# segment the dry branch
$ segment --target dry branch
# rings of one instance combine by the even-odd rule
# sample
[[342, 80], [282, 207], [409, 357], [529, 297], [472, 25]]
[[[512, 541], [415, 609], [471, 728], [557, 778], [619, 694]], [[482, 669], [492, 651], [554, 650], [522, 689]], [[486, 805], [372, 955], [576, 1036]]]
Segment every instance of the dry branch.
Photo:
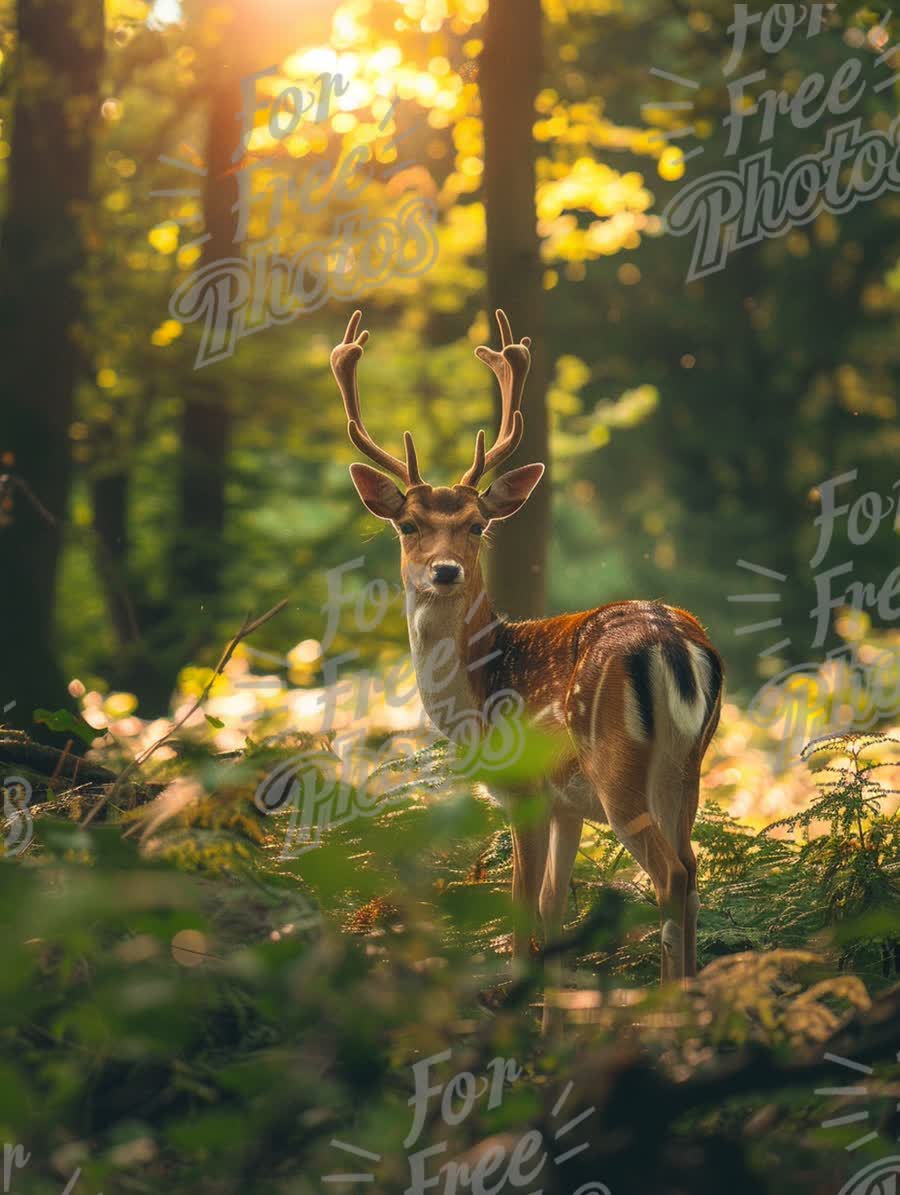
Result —
[[289, 599], [284, 599], [266, 613], [254, 619], [247, 615], [242, 625], [226, 647], [201, 694], [169, 731], [139, 754], [127, 765], [115, 780], [110, 791], [99, 799], [83, 820], [82, 825], [89, 825], [104, 806], [118, 794], [127, 779], [149, 759], [161, 747], [170, 741], [207, 699], [215, 681], [223, 672], [239, 643], [283, 610]]

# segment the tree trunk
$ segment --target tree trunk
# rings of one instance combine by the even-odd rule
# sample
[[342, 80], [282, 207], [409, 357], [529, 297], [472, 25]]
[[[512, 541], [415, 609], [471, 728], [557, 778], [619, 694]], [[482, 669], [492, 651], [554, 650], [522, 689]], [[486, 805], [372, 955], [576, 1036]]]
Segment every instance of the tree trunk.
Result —
[[[0, 721], [30, 728], [33, 708], [66, 704], [67, 694], [55, 643], [53, 620], [58, 569], [71, 485], [70, 429], [79, 360], [76, 329], [83, 309], [76, 277], [85, 259], [79, 213], [89, 199], [92, 141], [103, 52], [104, 18], [101, 0], [17, 0], [18, 38], [7, 213], [0, 243], [0, 408], [4, 415], [0, 435], [0, 452], [14, 454], [13, 472], [24, 483], [14, 489], [11, 519], [0, 531], [0, 549], [6, 572], [0, 595]], [[25, 486], [47, 511], [43, 515]]]
[[[549, 365], [544, 328], [542, 274], [536, 225], [534, 114], [541, 73], [541, 0], [489, 0], [480, 73], [485, 145], [484, 191], [487, 222], [487, 287], [492, 337], [497, 337], [492, 314], [500, 306], [509, 314], [515, 338], [531, 335], [533, 360], [524, 402], [525, 434], [511, 467], [541, 460], [549, 466], [549, 441], [546, 397], [549, 381]], [[522, 513], [497, 528], [495, 541], [488, 559], [489, 590], [496, 608], [517, 617], [537, 617], [545, 611], [547, 559], [551, 511], [549, 470]]]
[[115, 639], [115, 653], [105, 666], [105, 676], [112, 687], [138, 694], [142, 717], [162, 716], [168, 713], [174, 678], [184, 655], [184, 643], [177, 617], [170, 608], [169, 604], [150, 594], [132, 566], [132, 545], [128, 517], [132, 479], [127, 467], [99, 474], [90, 481], [93, 512], [93, 559], [98, 579], [102, 587]]
[[[172, 572], [174, 592], [178, 598], [192, 603], [196, 598], [214, 602], [221, 590], [225, 551], [223, 542], [226, 514], [225, 494], [231, 421], [222, 373], [231, 363], [226, 359], [196, 372], [185, 397], [181, 426], [181, 459], [179, 489], [179, 517], [173, 549]], [[211, 237], [204, 245], [200, 268], [208, 267], [219, 260], [234, 256], [237, 250], [233, 240], [237, 220], [232, 209], [238, 198], [232, 158], [241, 128], [237, 118], [241, 110], [240, 81], [235, 70], [223, 64], [218, 85], [210, 98], [206, 159], [207, 175], [204, 196], [205, 231]]]
[[[130, 541], [128, 523], [128, 508], [130, 488], [130, 475], [125, 469], [97, 475], [91, 482], [91, 491], [95, 540], [94, 562], [104, 593], [116, 640], [117, 654], [122, 660], [134, 652], [140, 637], [140, 632], [129, 580]], [[121, 683], [117, 677], [114, 683]]]

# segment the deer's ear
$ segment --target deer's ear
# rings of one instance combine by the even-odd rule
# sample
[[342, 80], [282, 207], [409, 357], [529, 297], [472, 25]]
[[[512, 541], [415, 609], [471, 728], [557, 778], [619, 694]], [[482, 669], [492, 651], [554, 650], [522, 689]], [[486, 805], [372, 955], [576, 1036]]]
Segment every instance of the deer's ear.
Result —
[[502, 475], [480, 496], [479, 503], [485, 515], [492, 520], [499, 520], [507, 518], [516, 513], [527, 500], [543, 476], [545, 469], [543, 464], [538, 463], [520, 467]]
[[350, 466], [351, 479], [361, 499], [370, 512], [380, 519], [387, 520], [395, 519], [404, 505], [405, 497], [395, 485], [385, 475], [365, 464], [355, 463]]

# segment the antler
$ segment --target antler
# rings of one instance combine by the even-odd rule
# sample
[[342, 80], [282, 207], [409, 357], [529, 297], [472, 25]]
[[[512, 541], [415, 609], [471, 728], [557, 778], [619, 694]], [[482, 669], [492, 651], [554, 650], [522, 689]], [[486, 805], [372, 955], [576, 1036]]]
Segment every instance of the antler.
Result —
[[369, 335], [368, 331], [358, 332], [362, 314], [358, 309], [351, 317], [342, 342], [333, 349], [331, 356], [331, 366], [341, 394], [348, 421], [348, 435], [355, 446], [377, 464], [401, 480], [407, 487], [424, 484], [418, 469], [417, 457], [412, 437], [408, 431], [404, 432], [406, 463], [401, 461], [380, 447], [366, 431], [361, 415], [358, 384], [356, 373], [358, 361], [362, 357]]
[[485, 452], [485, 432], [480, 430], [477, 437], [473, 464], [460, 481], [461, 485], [476, 486], [483, 475], [509, 457], [519, 445], [524, 431], [524, 420], [520, 409], [531, 361], [530, 349], [531, 339], [525, 336], [520, 343], [514, 342], [509, 320], [504, 311], [497, 309], [496, 316], [501, 336], [502, 351], [497, 352], [484, 345], [476, 349], [476, 355], [492, 369], [500, 384], [502, 408], [501, 423], [496, 441], [489, 451]]

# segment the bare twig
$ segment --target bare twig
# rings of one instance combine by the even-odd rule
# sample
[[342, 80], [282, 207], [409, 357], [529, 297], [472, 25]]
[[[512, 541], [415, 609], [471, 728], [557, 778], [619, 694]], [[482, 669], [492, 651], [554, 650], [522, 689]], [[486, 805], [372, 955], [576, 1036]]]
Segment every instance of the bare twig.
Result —
[[57, 529], [59, 528], [59, 521], [42, 503], [25, 480], [16, 474], [8, 473], [0, 476], [0, 486], [4, 490], [19, 488], [31, 503], [40, 516], [51, 526]]
[[[115, 782], [115, 774], [100, 765], [84, 761], [80, 756], [70, 754], [63, 759], [63, 753], [55, 748], [33, 742], [23, 733], [0, 731], [0, 763], [4, 763], [25, 766], [45, 778], [54, 775], [72, 783], [80, 776], [83, 781], [98, 784], [109, 784]], [[35, 795], [31, 801], [38, 800]]]
[[54, 784], [74, 743], [73, 739], [68, 739], [64, 749], [57, 761], [53, 773], [49, 779], [48, 784], [48, 788], [55, 793], [55, 789]]
[[253, 620], [248, 614], [239, 630], [228, 644], [207, 683], [198, 698], [169, 731], [139, 754], [125, 767], [116, 780], [110, 791], [99, 799], [83, 820], [82, 825], [88, 825], [97, 815], [104, 806], [116, 796], [129, 776], [140, 767], [162, 746], [169, 742], [206, 700], [217, 677], [221, 675], [238, 645], [247, 637], [283, 610], [290, 599], [284, 599], [266, 613]]

